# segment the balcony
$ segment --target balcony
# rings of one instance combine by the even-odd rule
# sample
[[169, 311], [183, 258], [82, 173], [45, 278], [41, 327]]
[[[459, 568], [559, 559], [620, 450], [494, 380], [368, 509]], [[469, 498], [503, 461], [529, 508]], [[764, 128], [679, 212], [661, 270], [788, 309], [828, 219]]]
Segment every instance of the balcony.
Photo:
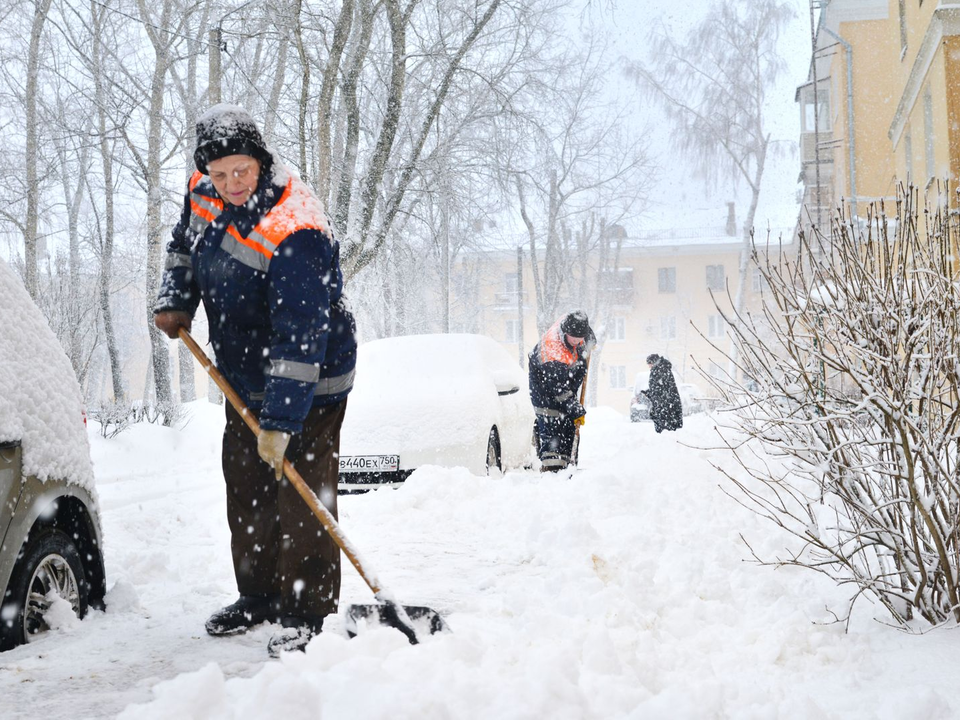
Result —
[[[817, 133], [808, 132], [801, 134], [801, 160], [804, 165], [817, 162], [816, 143]], [[833, 152], [839, 141], [835, 141], [831, 132], [822, 132], [818, 134], [820, 139], [819, 148], [819, 160], [821, 164], [833, 164]]]

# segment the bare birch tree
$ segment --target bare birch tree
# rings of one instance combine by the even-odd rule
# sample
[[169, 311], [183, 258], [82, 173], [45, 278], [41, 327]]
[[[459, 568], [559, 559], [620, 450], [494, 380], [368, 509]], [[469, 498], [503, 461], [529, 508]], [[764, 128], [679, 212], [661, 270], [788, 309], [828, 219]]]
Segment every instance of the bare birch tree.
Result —
[[37, 231], [39, 219], [38, 128], [38, 108], [41, 38], [52, 0], [36, 0], [30, 33], [24, 94], [26, 139], [25, 144], [25, 162], [26, 209], [24, 237], [25, 286], [35, 300], [38, 296], [37, 261]]
[[[537, 328], [540, 335], [552, 324], [564, 304], [588, 305], [588, 298], [581, 293], [586, 286], [580, 281], [588, 269], [579, 264], [602, 240], [600, 218], [612, 225], [640, 209], [649, 191], [654, 171], [641, 138], [622, 129], [627, 124], [623, 114], [600, 100], [606, 63], [596, 43], [583, 55], [564, 58], [541, 84], [540, 104], [552, 112], [532, 114], [519, 118], [517, 143], [522, 147], [517, 153], [508, 152], [504, 175], [508, 187], [512, 184], [526, 231], [537, 305]], [[599, 283], [609, 268], [602, 268], [596, 279]]]
[[139, 150], [125, 128], [124, 132], [127, 143], [139, 166], [146, 192], [147, 241], [146, 245], [145, 316], [150, 335], [153, 378], [158, 407], [166, 408], [172, 407], [173, 397], [170, 382], [169, 352], [166, 337], [153, 325], [153, 306], [159, 290], [162, 252], [166, 243], [161, 207], [163, 198], [161, 171], [169, 154], [164, 147], [163, 134], [165, 124], [164, 103], [168, 73], [176, 59], [175, 46], [184, 34], [184, 28], [193, 15], [183, 10], [175, 0], [163, 0], [158, 7], [148, 7], [146, 0], [138, 0], [138, 8], [145, 32], [153, 49], [155, 58], [149, 85], [146, 89], [147, 107], [147, 145], [145, 154]]
[[735, 299], [736, 311], [742, 312], [752, 232], [767, 159], [775, 143], [766, 127], [767, 96], [785, 65], [777, 45], [780, 33], [795, 14], [791, 5], [780, 0], [721, 0], [708, 12], [707, 16], [678, 39], [661, 22], [653, 27], [649, 38], [648, 63], [637, 62], [629, 65], [626, 71], [662, 106], [671, 122], [671, 136], [677, 149], [692, 161], [704, 179], [713, 183], [719, 178], [746, 183], [752, 193], [743, 231], [743, 241]]

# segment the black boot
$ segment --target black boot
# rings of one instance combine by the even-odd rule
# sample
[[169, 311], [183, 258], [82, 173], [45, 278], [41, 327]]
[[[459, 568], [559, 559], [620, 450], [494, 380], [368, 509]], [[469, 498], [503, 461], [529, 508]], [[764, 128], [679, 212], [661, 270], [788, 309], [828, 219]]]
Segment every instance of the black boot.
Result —
[[282, 652], [299, 650], [304, 651], [311, 639], [321, 632], [324, 617], [311, 617], [285, 616], [282, 621], [283, 629], [273, 635], [268, 644], [268, 654], [274, 658], [278, 658]]
[[263, 622], [280, 622], [280, 595], [241, 595], [235, 602], [219, 610], [209, 617], [205, 624], [206, 632], [213, 636], [221, 636], [241, 633]]

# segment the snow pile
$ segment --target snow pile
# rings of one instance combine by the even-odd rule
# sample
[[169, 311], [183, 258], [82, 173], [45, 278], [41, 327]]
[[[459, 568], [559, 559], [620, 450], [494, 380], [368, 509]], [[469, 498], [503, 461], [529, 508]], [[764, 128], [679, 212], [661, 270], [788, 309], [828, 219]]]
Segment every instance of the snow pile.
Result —
[[[846, 636], [824, 610], [825, 599], [835, 599], [837, 590], [811, 573], [788, 569], [776, 572], [746, 563], [741, 531], [766, 548], [779, 542], [769, 529], [718, 491], [706, 452], [678, 445], [677, 441], [708, 443], [714, 428], [705, 416], [688, 418], [688, 431], [657, 437], [649, 424], [631, 425], [615, 411], [600, 408], [589, 413], [582, 446], [582, 472], [570, 477], [517, 472], [498, 479], [481, 478], [462, 470], [422, 468], [400, 489], [341, 499], [341, 520], [346, 531], [400, 602], [429, 605], [444, 613], [453, 631], [411, 647], [397, 631], [375, 628], [347, 641], [336, 618], [304, 654], [289, 654], [248, 679], [233, 677], [218, 662], [154, 687], [154, 702], [129, 707], [121, 718], [451, 718], [592, 718], [815, 717], [819, 718], [950, 717], [954, 704], [933, 682], [914, 687], [921, 674], [902, 679], [905, 647], [913, 639], [874, 624]], [[370, 602], [369, 592], [347, 568], [342, 601]], [[959, 668], [957, 652], [950, 650], [952, 667]]]
[[[740, 535], [763, 554], [781, 546], [776, 532], [721, 493], [710, 460], [724, 462], [723, 454], [699, 448], [717, 437], [708, 416], [690, 416], [680, 432], [656, 435], [650, 423], [631, 424], [613, 409], [590, 409], [582, 435], [580, 472], [570, 477], [511, 471], [500, 478], [477, 477], [462, 469], [421, 468], [399, 489], [339, 498], [341, 526], [389, 590], [404, 603], [432, 606], [444, 614], [453, 631], [413, 647], [394, 629], [368, 628], [352, 641], [343, 637], [341, 618], [333, 618], [307, 651], [268, 661], [265, 644], [276, 628], [268, 624], [232, 638], [208, 638], [202, 624], [211, 611], [236, 597], [218, 456], [224, 409], [196, 402], [185, 430], [143, 425], [108, 441], [90, 432], [103, 505], [109, 610], [0, 657], [0, 692], [4, 718], [265, 718], [517, 720], [643, 718], [830, 718], [838, 720], [938, 720], [960, 716], [960, 698], [950, 690], [960, 669], [960, 647], [949, 630], [913, 637], [872, 621], [866, 603], [847, 635], [823, 607], [847, 594], [810, 571], [756, 567]], [[349, 565], [345, 565], [342, 602], [370, 603], [372, 594]]]
[[93, 472], [87, 435], [84, 427], [82, 394], [70, 363], [43, 315], [33, 302], [20, 280], [5, 262], [0, 261], [0, 441], [22, 441], [23, 473], [42, 479], [58, 478], [77, 483], [93, 491]]

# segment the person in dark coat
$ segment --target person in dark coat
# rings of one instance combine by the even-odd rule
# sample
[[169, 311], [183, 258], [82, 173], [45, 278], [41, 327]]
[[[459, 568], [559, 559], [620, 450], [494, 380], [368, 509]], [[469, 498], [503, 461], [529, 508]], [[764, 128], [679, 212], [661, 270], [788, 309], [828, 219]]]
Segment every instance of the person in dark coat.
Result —
[[674, 431], [682, 427], [682, 404], [673, 374], [671, 363], [665, 358], [656, 354], [651, 354], [646, 359], [650, 372], [649, 382], [647, 391], [641, 391], [650, 403], [650, 416], [653, 421], [656, 432], [660, 433], [664, 430]]
[[580, 389], [586, 374], [586, 361], [596, 341], [586, 314], [577, 310], [562, 317], [546, 332], [529, 356], [529, 382], [530, 394], [535, 413], [541, 471], [556, 472], [565, 468], [571, 463], [576, 429], [584, 424], [586, 412], [579, 401]]
[[234, 569], [240, 598], [207, 619], [206, 631], [214, 637], [242, 632], [264, 621], [281, 622], [283, 629], [272, 637], [267, 649], [274, 657], [283, 650], [302, 649], [321, 628], [324, 617], [337, 611], [340, 585], [340, 550], [281, 471], [286, 456], [333, 516], [337, 516], [338, 462], [340, 430], [354, 376], [357, 348], [353, 315], [343, 306], [339, 251], [324, 209], [311, 190], [268, 150], [252, 118], [243, 108], [217, 104], [197, 121], [196, 173], [191, 178], [180, 221], [172, 231], [161, 288], [154, 309], [156, 326], [173, 339], [181, 327], [189, 329], [201, 299], [207, 316], [210, 340], [219, 370], [259, 420], [261, 431], [258, 439], [228, 402], [222, 454]]

